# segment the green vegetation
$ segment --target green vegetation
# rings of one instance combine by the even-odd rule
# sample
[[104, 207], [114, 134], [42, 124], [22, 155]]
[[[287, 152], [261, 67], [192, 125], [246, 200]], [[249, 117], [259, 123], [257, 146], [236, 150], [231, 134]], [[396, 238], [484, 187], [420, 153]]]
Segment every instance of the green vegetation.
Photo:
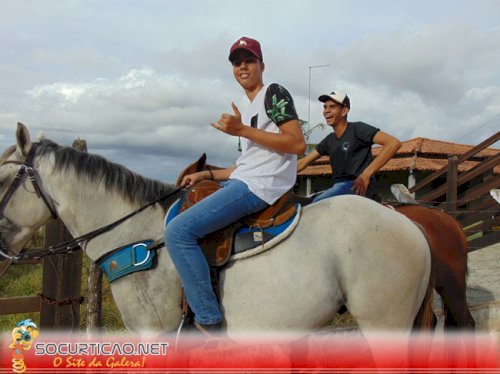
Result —
[[[11, 266], [7, 272], [0, 280], [0, 294], [2, 298], [17, 296], [24, 296], [35, 295], [40, 292], [42, 265], [38, 265]], [[16, 323], [24, 319], [29, 318], [38, 323], [39, 318], [39, 313], [22, 313], [24, 314], [6, 315], [0, 315], [0, 332], [7, 331], [11, 331], [14, 326], [15, 328]]]
[[[43, 268], [43, 264], [36, 264], [34, 265], [12, 265], [0, 280], [0, 297], [3, 298], [25, 296], [32, 296], [41, 293], [42, 276]], [[104, 331], [119, 330], [125, 329], [117, 308], [113, 300], [107, 279], [103, 276], [103, 281], [102, 292], [103, 296], [102, 307], [102, 322]], [[23, 314], [4, 315], [0, 315], [0, 332], [9, 331], [14, 327], [17, 322], [30, 317], [34, 322], [38, 324], [40, 319], [39, 313], [21, 313]], [[82, 277], [82, 283], [81, 290], [85, 299], [80, 308], [80, 329], [85, 331], [87, 310], [86, 304], [87, 296], [87, 286], [88, 272], [90, 260], [84, 254], [83, 258]], [[41, 247], [43, 244], [43, 233], [34, 238], [27, 247]]]

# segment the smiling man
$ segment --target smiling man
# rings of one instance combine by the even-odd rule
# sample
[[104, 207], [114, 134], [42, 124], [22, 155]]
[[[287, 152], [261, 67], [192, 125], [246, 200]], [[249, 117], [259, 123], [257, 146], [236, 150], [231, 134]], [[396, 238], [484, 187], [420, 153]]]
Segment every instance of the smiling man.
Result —
[[267, 85], [263, 82], [264, 63], [260, 43], [254, 39], [243, 37], [235, 42], [230, 49], [229, 57], [234, 77], [243, 89], [250, 102], [247, 108], [241, 111], [232, 103], [233, 113], [223, 113], [217, 123], [211, 123], [212, 127], [229, 135], [241, 137], [242, 152], [234, 167], [225, 169], [203, 171], [185, 176], [181, 182], [181, 186], [188, 187], [207, 178], [222, 181], [222, 188], [174, 218], [167, 226], [165, 232], [165, 243], [182, 281], [187, 301], [194, 313], [195, 326], [207, 335], [220, 330], [223, 318], [217, 299], [212, 289], [208, 264], [198, 244], [198, 240], [213, 232], [230, 224], [247, 215], [261, 210], [274, 203], [294, 186], [296, 179], [297, 157], [305, 152], [305, 142], [291, 95], [284, 87], [275, 83]]
[[[333, 176], [333, 183], [332, 187], [324, 191], [313, 199], [313, 203], [329, 197], [347, 194], [356, 194], [373, 198], [375, 194], [371, 188], [375, 179], [375, 173], [390, 160], [401, 146], [399, 140], [375, 127], [362, 122], [348, 122], [347, 117], [350, 110], [350, 100], [346, 93], [338, 91], [334, 91], [329, 94], [321, 95], [318, 99], [323, 103], [323, 114], [328, 126], [332, 126], [333, 132], [323, 139], [311, 153], [298, 161], [298, 171], [302, 170], [321, 156], [329, 155]], [[374, 159], [371, 152], [372, 144], [380, 144], [382, 148], [378, 156]]]

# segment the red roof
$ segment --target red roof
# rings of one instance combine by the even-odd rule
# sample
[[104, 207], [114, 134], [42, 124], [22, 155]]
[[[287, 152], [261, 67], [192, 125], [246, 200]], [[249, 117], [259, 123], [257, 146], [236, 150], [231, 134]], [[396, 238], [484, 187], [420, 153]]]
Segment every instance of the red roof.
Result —
[[[396, 156], [403, 154], [410, 154], [412, 155], [416, 153], [421, 154], [445, 156], [460, 155], [465, 153], [474, 147], [474, 146], [467, 145], [418, 137], [418, 138], [411, 139], [403, 142], [401, 147], [398, 151]], [[496, 155], [500, 150], [492, 148], [488, 148], [475, 155], [475, 158], [483, 158]], [[376, 157], [382, 147], [376, 145], [373, 149], [373, 153]]]
[[[402, 142], [402, 145], [396, 154], [380, 171], [385, 172], [403, 171], [407, 170], [428, 171], [432, 172], [440, 169], [447, 164], [447, 158], [454, 155], [461, 155], [472, 149], [474, 146], [460, 144], [423, 138], [419, 137]], [[328, 176], [332, 174], [328, 156], [322, 156], [312, 164], [302, 171], [297, 174], [300, 176], [316, 176], [321, 175]], [[481, 159], [488, 158], [499, 153], [500, 149], [488, 148], [475, 155], [473, 159], [463, 162], [459, 166], [459, 172], [467, 171], [477, 165]], [[374, 156], [378, 155], [382, 147], [378, 146], [373, 148], [372, 152]], [[500, 166], [494, 168], [495, 174], [500, 173]]]

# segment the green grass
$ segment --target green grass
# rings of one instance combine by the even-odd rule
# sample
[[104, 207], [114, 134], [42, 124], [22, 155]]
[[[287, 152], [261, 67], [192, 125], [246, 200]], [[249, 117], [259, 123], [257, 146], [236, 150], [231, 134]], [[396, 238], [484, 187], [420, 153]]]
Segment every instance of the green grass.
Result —
[[[40, 292], [42, 265], [25, 265], [21, 266], [11, 266], [7, 272], [0, 280], [0, 297], [5, 298], [10, 297], [35, 295]], [[16, 323], [24, 319], [29, 318], [36, 322], [39, 320], [39, 313], [22, 313], [24, 314], [4, 315], [0, 315], [0, 331], [11, 331], [14, 326], [15, 328]]]
[[[12, 265], [0, 280], [0, 297], [3, 298], [25, 296], [33, 296], [41, 293], [43, 264], [37, 264], [35, 265]], [[102, 296], [102, 322], [104, 331], [112, 331], [125, 329], [118, 310], [113, 300], [107, 279], [103, 276]], [[27, 318], [31, 319], [38, 324], [40, 320], [40, 313], [20, 313], [22, 314], [0, 315], [0, 332], [10, 331], [17, 322]], [[85, 300], [80, 307], [80, 322], [79, 326], [81, 330], [86, 330], [87, 300], [87, 284], [89, 263], [89, 259], [84, 255], [83, 259], [82, 274], [82, 283], [81, 290]]]
[[346, 312], [342, 314], [336, 314], [332, 320], [332, 321], [328, 324], [334, 327], [356, 327], [357, 325], [356, 321], [352, 315], [348, 312]]

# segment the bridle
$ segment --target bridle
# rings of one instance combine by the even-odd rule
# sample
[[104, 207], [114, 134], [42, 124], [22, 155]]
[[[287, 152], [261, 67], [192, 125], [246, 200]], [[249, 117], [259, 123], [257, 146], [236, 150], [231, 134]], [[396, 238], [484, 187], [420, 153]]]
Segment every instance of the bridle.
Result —
[[[55, 254], [70, 253], [81, 248], [80, 244], [90, 240], [114, 228], [147, 208], [156, 204], [179, 192], [183, 188], [177, 187], [172, 191], [145, 205], [109, 224], [63, 243], [58, 244], [45, 249], [25, 254], [10, 254], [5, 253], [3, 243], [0, 242], [0, 255], [10, 260], [16, 261], [22, 259], [37, 259], [49, 255]], [[42, 187], [41, 180], [33, 165], [33, 161], [36, 147], [41, 143], [34, 142], [24, 162], [21, 161], [9, 160], [0, 163], [0, 167], [9, 164], [15, 164], [20, 166], [18, 171], [15, 177], [4, 196], [0, 201], [0, 215], [3, 215], [5, 208], [15, 192], [19, 187], [26, 176], [28, 176], [38, 197], [42, 199], [49, 210], [54, 219], [58, 218], [53, 199], [46, 193]], [[159, 239], [150, 247], [152, 248], [163, 246], [163, 239]]]
[[0, 167], [9, 164], [14, 164], [19, 165], [18, 172], [0, 202], [0, 213], [2, 215], [7, 205], [14, 193], [22, 183], [26, 175], [30, 180], [38, 198], [41, 198], [49, 210], [53, 218], [57, 220], [58, 216], [52, 197], [51, 199], [42, 187], [40, 179], [33, 165], [33, 161], [36, 148], [39, 143], [34, 142], [32, 145], [25, 161], [7, 160], [1, 163]]

